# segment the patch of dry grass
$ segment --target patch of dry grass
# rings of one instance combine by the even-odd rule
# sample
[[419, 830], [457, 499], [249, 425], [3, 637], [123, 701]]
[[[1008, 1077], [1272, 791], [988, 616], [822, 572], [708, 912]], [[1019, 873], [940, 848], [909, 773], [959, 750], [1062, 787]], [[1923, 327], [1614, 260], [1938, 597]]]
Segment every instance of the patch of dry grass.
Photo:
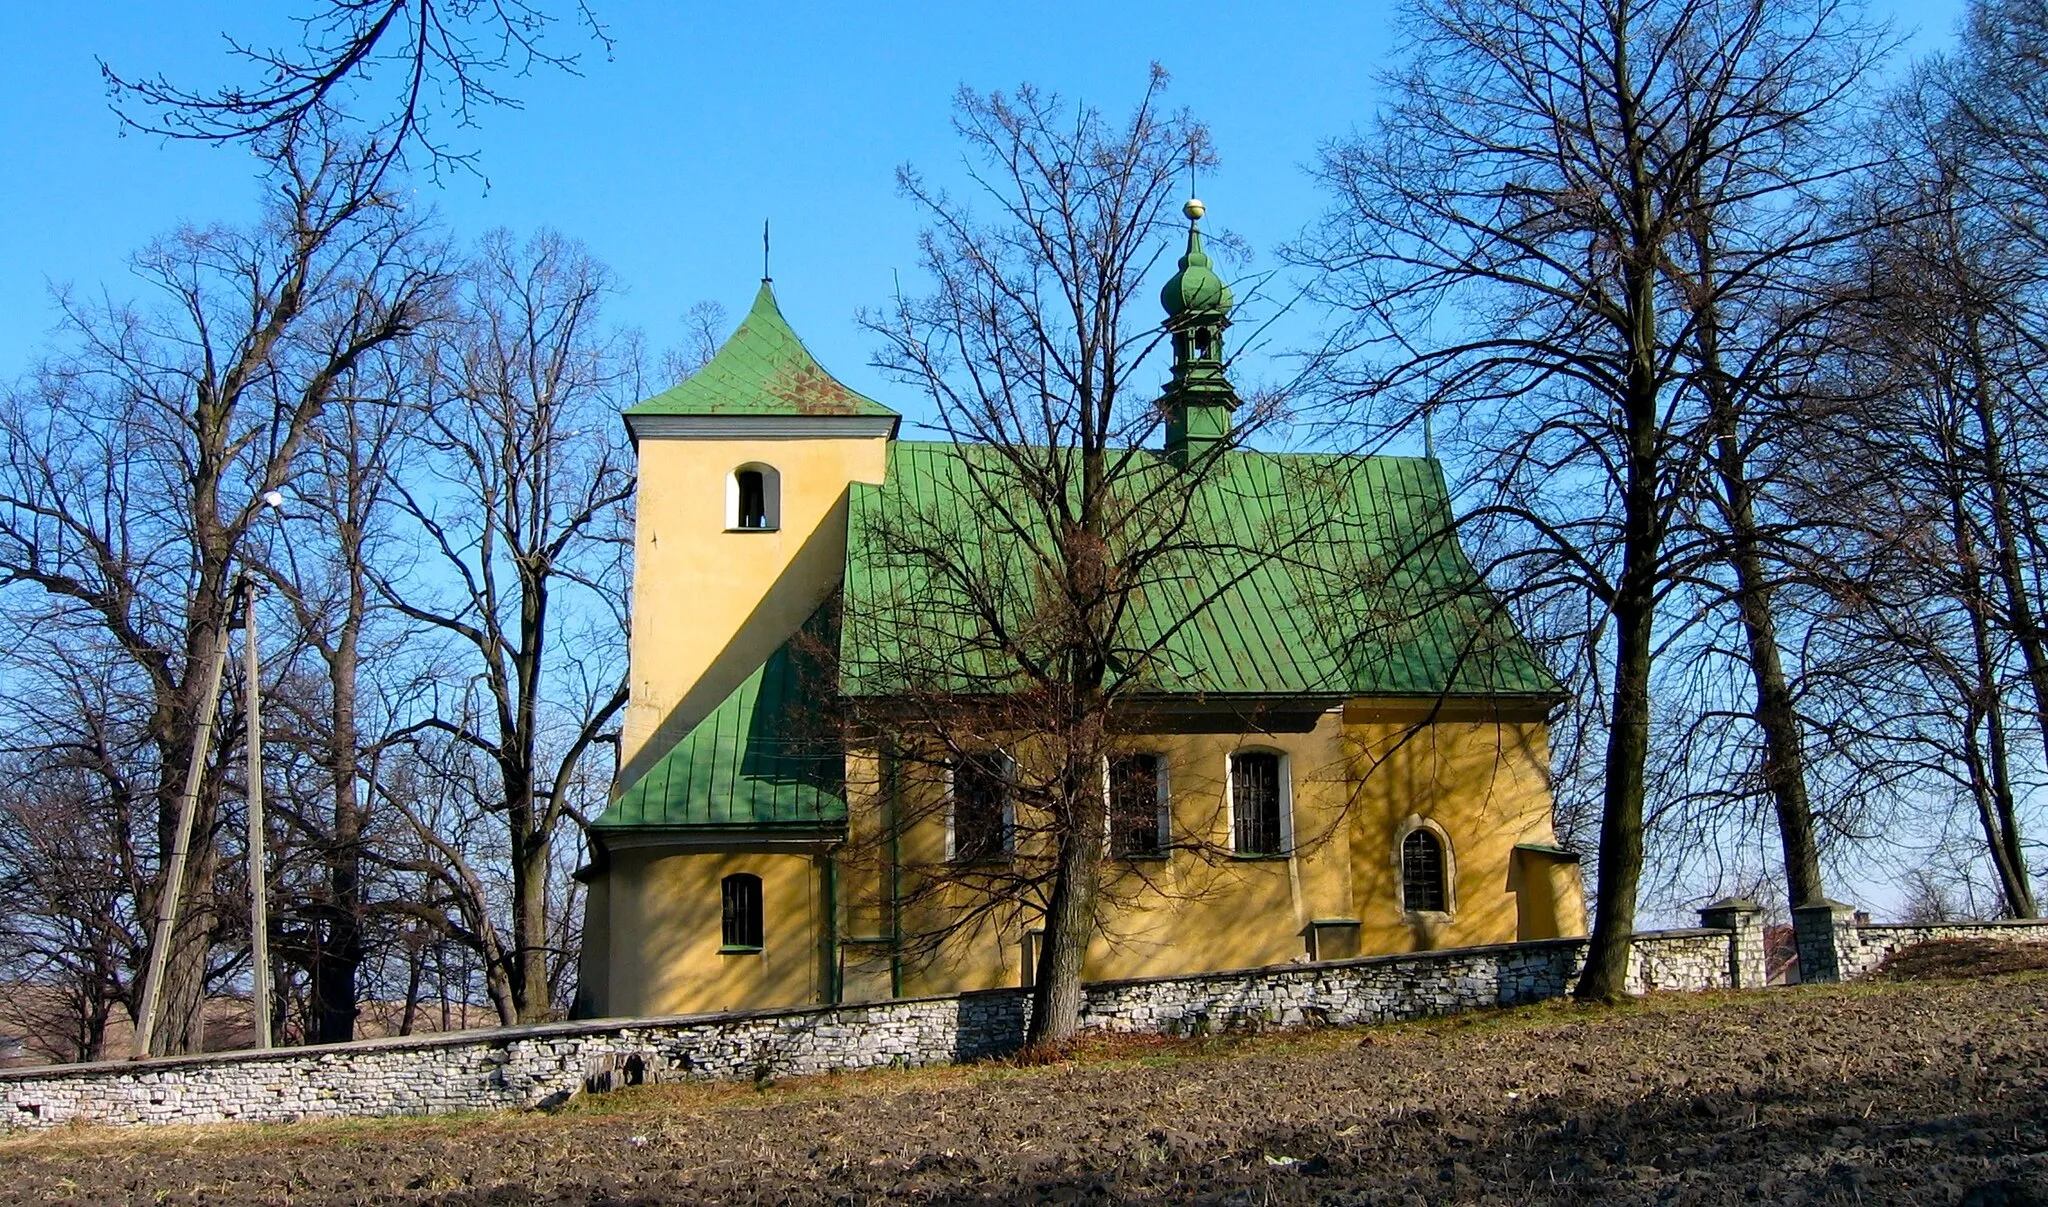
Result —
[[1977, 939], [1946, 939], [1926, 942], [1902, 949], [1888, 958], [1872, 975], [1876, 979], [1895, 982], [1968, 979], [2035, 972], [2048, 972], [2048, 943], [2030, 943]]

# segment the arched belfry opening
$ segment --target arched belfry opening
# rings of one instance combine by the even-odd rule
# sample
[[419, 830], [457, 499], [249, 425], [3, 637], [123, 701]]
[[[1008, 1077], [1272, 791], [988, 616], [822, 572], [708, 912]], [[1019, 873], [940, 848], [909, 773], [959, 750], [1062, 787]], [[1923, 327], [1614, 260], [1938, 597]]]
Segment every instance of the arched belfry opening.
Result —
[[727, 489], [726, 528], [733, 531], [773, 531], [780, 527], [781, 482], [779, 473], [774, 467], [761, 463], [749, 463], [736, 468], [730, 476]]

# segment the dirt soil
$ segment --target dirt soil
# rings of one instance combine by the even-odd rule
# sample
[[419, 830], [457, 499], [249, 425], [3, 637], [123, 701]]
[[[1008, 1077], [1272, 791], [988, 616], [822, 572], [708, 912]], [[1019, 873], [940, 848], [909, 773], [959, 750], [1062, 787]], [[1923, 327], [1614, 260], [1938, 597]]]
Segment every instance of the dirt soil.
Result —
[[874, 1073], [755, 1086], [656, 1085], [583, 1100], [558, 1114], [117, 1132], [87, 1129], [0, 1140], [0, 1203], [85, 1202], [338, 1204], [1037, 1203], [1918, 1203], [2048, 1207], [2048, 977], [2036, 972], [1961, 981], [1945, 978], [1715, 995], [1665, 995], [1617, 1009], [1556, 1004], [1389, 1028], [1094, 1047], [1061, 1064]]

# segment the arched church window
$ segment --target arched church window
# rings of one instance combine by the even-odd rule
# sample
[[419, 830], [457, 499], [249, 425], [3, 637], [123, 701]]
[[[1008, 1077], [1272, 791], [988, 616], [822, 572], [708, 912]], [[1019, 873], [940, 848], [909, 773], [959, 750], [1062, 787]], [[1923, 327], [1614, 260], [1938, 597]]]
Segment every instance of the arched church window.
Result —
[[1205, 360], [1210, 358], [1212, 342], [1211, 332], [1206, 328], [1198, 328], [1195, 333], [1194, 342], [1195, 358]]
[[722, 950], [730, 952], [759, 951], [763, 946], [764, 927], [763, 920], [762, 884], [758, 876], [743, 873], [726, 876], [722, 882]]
[[726, 528], [738, 531], [767, 531], [779, 528], [779, 475], [773, 467], [760, 464], [740, 466], [728, 479]]
[[1417, 828], [1409, 832], [1402, 840], [1402, 887], [1403, 907], [1406, 912], [1443, 912], [1447, 910], [1446, 862], [1442, 840], [1428, 828]]

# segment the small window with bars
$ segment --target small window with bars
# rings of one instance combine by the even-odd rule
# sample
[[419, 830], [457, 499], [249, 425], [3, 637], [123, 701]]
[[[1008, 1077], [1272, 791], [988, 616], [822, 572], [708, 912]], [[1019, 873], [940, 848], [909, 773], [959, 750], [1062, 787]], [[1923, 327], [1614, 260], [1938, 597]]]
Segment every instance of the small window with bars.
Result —
[[1445, 855], [1441, 839], [1428, 829], [1418, 828], [1405, 835], [1401, 851], [1403, 909], [1409, 912], [1444, 912], [1447, 908]]
[[1281, 755], [1268, 752], [1242, 752], [1231, 756], [1230, 785], [1234, 830], [1234, 851], [1240, 855], [1274, 855], [1284, 853], [1283, 819], [1285, 806]]
[[987, 862], [1003, 859], [1010, 853], [1010, 796], [1007, 760], [997, 752], [963, 757], [952, 768], [951, 858], [957, 862]]
[[760, 951], [763, 946], [763, 917], [762, 884], [759, 876], [741, 873], [725, 877], [722, 882], [722, 950], [729, 952]]
[[1109, 760], [1107, 770], [1111, 856], [1118, 858], [1156, 858], [1166, 853], [1164, 760], [1156, 754], [1136, 753], [1120, 755]]

